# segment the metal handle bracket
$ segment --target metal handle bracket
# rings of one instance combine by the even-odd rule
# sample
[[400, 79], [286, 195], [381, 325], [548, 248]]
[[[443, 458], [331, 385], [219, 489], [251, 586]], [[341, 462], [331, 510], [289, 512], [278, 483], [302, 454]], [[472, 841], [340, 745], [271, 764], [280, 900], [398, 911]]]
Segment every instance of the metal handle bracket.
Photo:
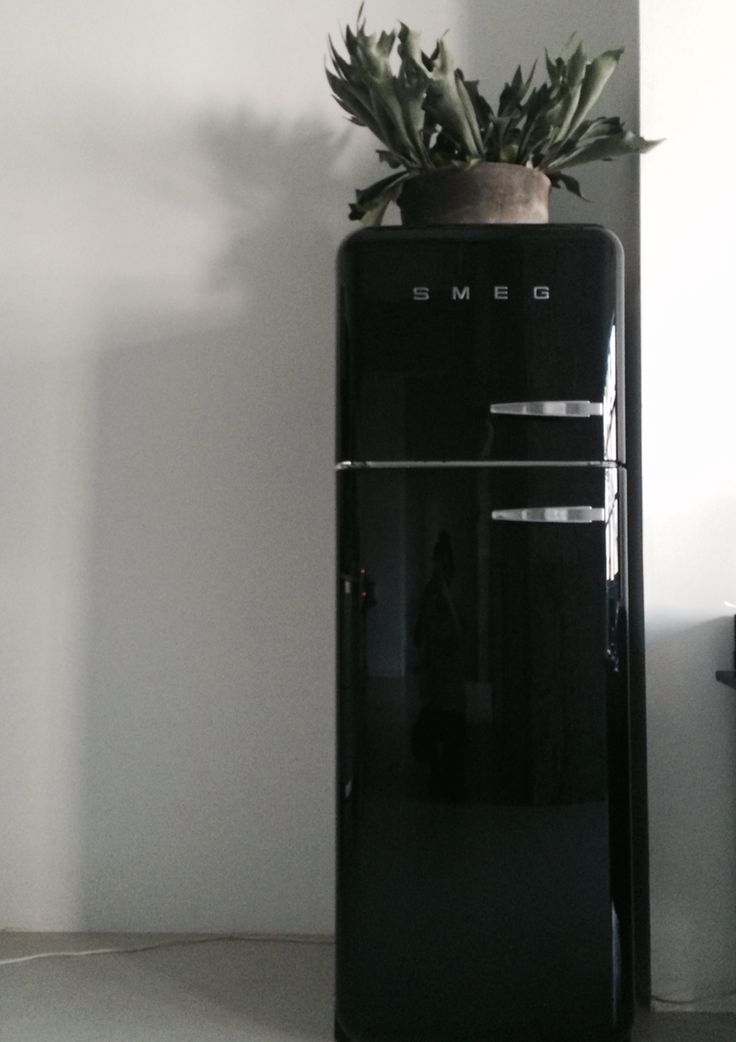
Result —
[[532, 523], [549, 523], [582, 524], [605, 521], [605, 509], [588, 506], [549, 506], [543, 507], [493, 510], [491, 516], [493, 520]]
[[576, 418], [585, 418], [603, 415], [603, 404], [599, 402], [593, 402], [585, 400], [563, 400], [559, 401], [529, 401], [494, 403], [490, 404], [490, 413], [495, 414], [541, 417]]

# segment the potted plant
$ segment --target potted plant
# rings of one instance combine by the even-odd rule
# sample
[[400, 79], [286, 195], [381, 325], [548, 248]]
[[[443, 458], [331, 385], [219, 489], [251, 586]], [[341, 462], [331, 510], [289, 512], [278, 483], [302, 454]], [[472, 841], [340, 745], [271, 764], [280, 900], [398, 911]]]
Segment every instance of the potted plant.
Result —
[[[563, 187], [582, 197], [579, 183], [565, 171], [583, 163], [647, 151], [656, 144], [628, 131], [618, 117], [588, 117], [618, 62], [624, 49], [608, 50], [590, 62], [575, 35], [555, 60], [546, 55], [547, 79], [539, 86], [532, 86], [535, 67], [527, 78], [519, 67], [504, 88], [495, 109], [455, 65], [443, 38], [438, 40], [430, 56], [420, 49], [419, 34], [401, 22], [399, 30], [368, 35], [361, 3], [355, 29], [345, 28], [343, 55], [329, 38], [331, 68], [326, 73], [335, 98], [354, 123], [372, 130], [383, 146], [377, 154], [394, 172], [357, 193], [349, 217], [367, 224], [380, 224], [389, 202], [398, 203], [404, 224], [487, 222], [547, 222], [550, 187]], [[392, 60], [397, 41], [398, 69]]]

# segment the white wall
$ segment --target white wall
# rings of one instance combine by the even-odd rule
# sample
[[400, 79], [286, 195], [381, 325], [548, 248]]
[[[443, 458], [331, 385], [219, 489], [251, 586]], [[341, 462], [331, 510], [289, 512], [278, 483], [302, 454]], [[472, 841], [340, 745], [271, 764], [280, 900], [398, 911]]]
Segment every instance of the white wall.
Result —
[[[322, 66], [326, 35], [358, 7], [335, 0], [258, 5], [237, 0], [66, 0], [4, 0], [0, 97], [2, 220], [0, 358], [0, 575], [0, 925], [36, 929], [248, 930], [326, 932], [332, 928], [333, 628], [333, 260], [353, 190], [376, 176], [370, 139], [348, 128], [326, 90]], [[450, 25], [457, 57], [496, 94], [515, 65], [556, 47], [577, 27], [593, 52], [624, 42], [630, 52], [606, 103], [634, 122], [636, 107], [635, 2], [561, 0], [556, 5], [437, 2], [371, 0], [370, 24], [388, 26], [398, 16], [424, 27], [428, 43]], [[622, 163], [580, 174], [595, 207], [555, 196], [555, 218], [609, 222], [636, 255], [636, 163]]]
[[731, 6], [723, 0], [705, 0], [696, 10], [683, 0], [663, 5], [657, 0], [643, 0], [641, 7], [642, 123], [651, 133], [668, 139], [642, 163], [642, 310], [646, 604], [647, 608], [654, 993], [682, 1000], [736, 989], [736, 693], [714, 681], [714, 670], [732, 668], [733, 626], [736, 597], [736, 462], [734, 454], [734, 387], [736, 383], [736, 345], [733, 332], [733, 283], [736, 228], [731, 181], [736, 153], [730, 123], [732, 64]]

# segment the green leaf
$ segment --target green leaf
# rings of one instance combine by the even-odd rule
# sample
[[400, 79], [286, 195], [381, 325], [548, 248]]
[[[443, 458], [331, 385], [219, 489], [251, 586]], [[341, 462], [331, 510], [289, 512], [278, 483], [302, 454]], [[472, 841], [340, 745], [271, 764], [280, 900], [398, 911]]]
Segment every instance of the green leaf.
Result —
[[415, 175], [406, 171], [402, 171], [379, 181], [365, 189], [356, 191], [356, 202], [350, 204], [349, 219], [354, 220], [359, 220], [364, 224], [370, 226], [380, 225], [386, 210], [389, 204], [396, 201], [404, 183]]
[[396, 32], [387, 33], [382, 31], [375, 47], [377, 53], [387, 58], [390, 56], [396, 37]]
[[559, 57], [565, 65], [569, 65], [570, 62], [577, 48], [576, 46], [578, 38], [577, 32], [573, 32], [560, 50]]
[[430, 165], [426, 145], [424, 101], [430, 76], [422, 63], [422, 53], [419, 43], [419, 35], [401, 23], [398, 51], [401, 60], [401, 64], [398, 77], [394, 80], [394, 88], [401, 107], [404, 129], [410, 141], [414, 152], [424, 165]]
[[500, 95], [498, 109], [498, 115], [503, 116], [521, 112], [523, 101], [529, 90], [536, 68], [535, 62], [528, 77], [524, 81], [520, 65], [516, 70], [511, 82], [506, 84]]
[[561, 85], [561, 94], [556, 113], [556, 130], [551, 140], [551, 144], [564, 141], [570, 132], [572, 127], [574, 118], [578, 109], [587, 61], [581, 42], [572, 55], [565, 69], [564, 81]]
[[486, 129], [492, 114], [492, 108], [488, 102], [479, 91], [478, 81], [470, 81], [464, 80], [464, 85], [470, 98], [478, 125], [482, 135], [485, 136]]
[[623, 131], [619, 134], [602, 136], [580, 145], [568, 155], [562, 154], [546, 167], [541, 167], [545, 173], [552, 172], [565, 168], [599, 160], [607, 160], [626, 155], [646, 152], [657, 145], [660, 141], [649, 141], [630, 131]]
[[326, 70], [327, 79], [332, 88], [335, 99], [338, 103], [351, 117], [351, 121], [358, 125], [367, 127], [378, 136], [380, 136], [380, 129], [374, 118], [372, 110], [364, 98], [362, 93], [350, 84]]
[[545, 49], [545, 61], [548, 77], [554, 83], [558, 76], [557, 63], [551, 60], [547, 51]]
[[584, 51], [582, 42], [580, 42], [570, 58], [568, 65], [566, 78], [568, 85], [572, 88], [582, 84], [587, 65], [587, 58]]
[[531, 93], [524, 110], [524, 124], [519, 145], [519, 162], [534, 166], [539, 165], [537, 158], [540, 152], [544, 154], [549, 146], [551, 138], [553, 132], [548, 115], [552, 103], [552, 90], [549, 84], [545, 83]]
[[605, 52], [593, 61], [587, 65], [581, 89], [578, 105], [570, 126], [570, 132], [574, 131], [584, 119], [599, 97], [610, 77], [615, 70], [623, 52], [623, 47]]
[[519, 146], [518, 142], [512, 141], [508, 141], [503, 144], [500, 149], [498, 155], [498, 162], [507, 163], [515, 164], [519, 163]]
[[483, 144], [482, 137], [475, 114], [471, 98], [464, 83], [461, 71], [455, 67], [443, 40], [439, 40], [437, 47], [437, 54], [427, 87], [425, 108], [442, 127], [447, 135], [452, 139], [464, 157], [479, 159], [483, 158]]
[[390, 151], [380, 149], [376, 151], [380, 161], [385, 163], [393, 169], [398, 169], [404, 165], [402, 157], [401, 157]]
[[426, 75], [426, 71], [423, 61], [423, 53], [419, 44], [420, 35], [417, 31], [412, 30], [404, 23], [400, 21], [400, 29], [398, 34], [399, 44], [397, 49], [402, 62], [416, 66], [420, 71]]
[[417, 35], [403, 25], [399, 34], [401, 63], [398, 76], [393, 75], [391, 55], [398, 34], [382, 32], [379, 36], [366, 34], [363, 23], [353, 32], [346, 29], [345, 44], [353, 61], [338, 60], [334, 46], [333, 57], [337, 72], [348, 82], [351, 90], [336, 91], [345, 108], [353, 106], [355, 116], [373, 131], [386, 148], [400, 157], [407, 166], [426, 166], [430, 164], [425, 142], [425, 117], [423, 105], [428, 75], [422, 64]]
[[586, 202], [591, 201], [582, 195], [579, 183], [576, 179], [568, 175], [557, 172], [552, 174], [548, 175], [553, 187], [558, 187], [562, 186]]

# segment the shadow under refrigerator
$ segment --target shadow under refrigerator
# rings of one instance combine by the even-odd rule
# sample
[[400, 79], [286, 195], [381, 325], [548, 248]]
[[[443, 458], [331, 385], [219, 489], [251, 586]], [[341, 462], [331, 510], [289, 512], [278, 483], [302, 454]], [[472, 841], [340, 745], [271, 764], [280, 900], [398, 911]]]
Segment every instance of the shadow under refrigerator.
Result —
[[617, 238], [599, 227], [551, 225], [359, 230], [344, 242], [338, 260], [338, 830], [336, 1038], [345, 1042], [607, 1042], [629, 1037], [634, 1005], [630, 694], [622, 323], [622, 255]]

